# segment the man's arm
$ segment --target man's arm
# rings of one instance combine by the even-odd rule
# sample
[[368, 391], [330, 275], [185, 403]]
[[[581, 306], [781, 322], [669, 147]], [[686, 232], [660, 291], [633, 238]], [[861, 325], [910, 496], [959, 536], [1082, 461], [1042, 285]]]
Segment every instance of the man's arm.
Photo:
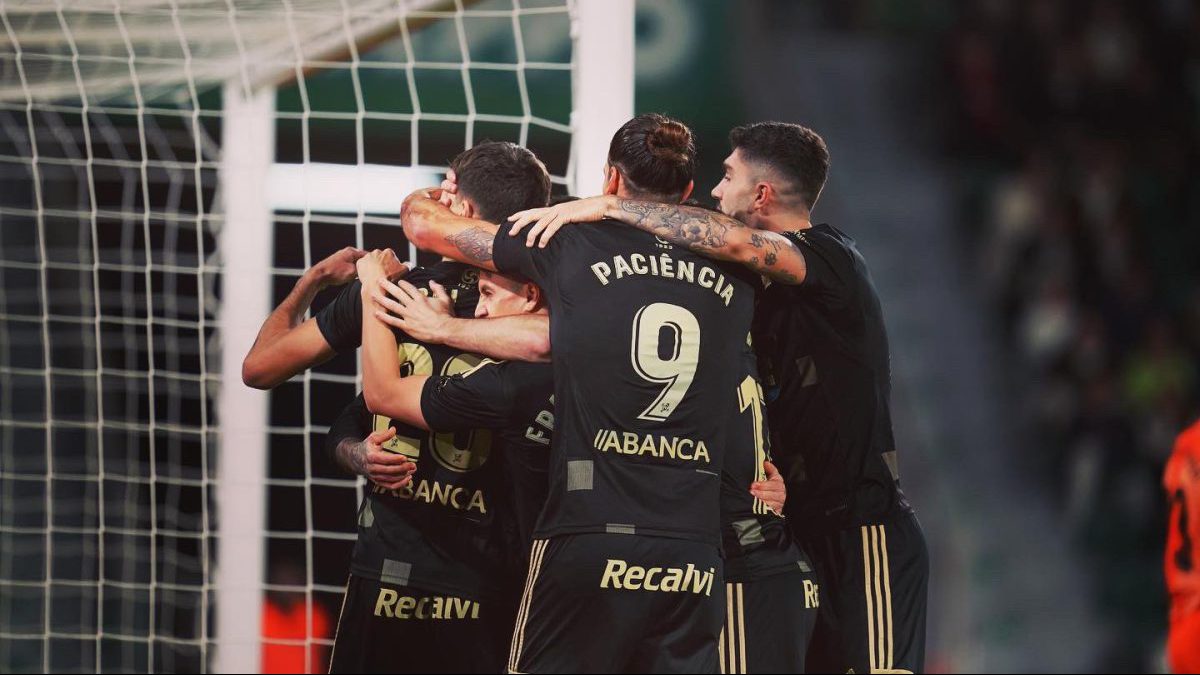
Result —
[[[426, 376], [401, 377], [401, 365], [397, 340], [392, 330], [372, 312], [362, 311], [362, 324], [363, 394], [368, 408], [373, 412], [423, 428], [428, 428], [421, 413], [420, 398]], [[362, 286], [362, 302], [364, 308], [372, 306], [374, 295], [379, 293], [379, 281], [385, 277], [379, 252], [372, 252], [358, 261], [358, 271]]]
[[[469, 319], [451, 317], [428, 341], [442, 344], [467, 352], [480, 354], [498, 360], [511, 360], [541, 363], [548, 363], [552, 359], [549, 336], [549, 317], [544, 314], [525, 314], [493, 318]], [[384, 320], [393, 325], [401, 323], [396, 317], [387, 316]]]
[[406, 197], [401, 208], [401, 222], [406, 236], [411, 243], [419, 249], [432, 252], [467, 264], [497, 272], [493, 259], [493, 242], [499, 226], [485, 221], [457, 216], [437, 200], [430, 190], [419, 190]]
[[366, 409], [362, 397], [356, 397], [341, 413], [332, 425], [326, 438], [326, 449], [332, 460], [346, 472], [366, 477], [376, 484], [389, 489], [399, 489], [409, 482], [416, 467], [406, 456], [384, 450], [382, 446], [396, 434], [395, 427], [371, 433], [369, 421], [370, 413]]
[[383, 321], [419, 341], [446, 345], [467, 352], [480, 354], [494, 359], [549, 363], [550, 359], [549, 318], [546, 314], [528, 314], [491, 318], [473, 319], [459, 318], [454, 315], [452, 302], [442, 286], [434, 281], [430, 283], [431, 295], [426, 297], [405, 281], [400, 281], [398, 285], [385, 280], [379, 283], [382, 292], [372, 296], [379, 308], [375, 314]]
[[247, 386], [261, 389], [270, 389], [285, 381], [295, 374], [329, 359], [335, 354], [313, 320], [302, 320], [316, 294], [328, 286], [341, 284], [353, 279], [355, 274], [355, 263], [366, 252], [347, 246], [306, 270], [288, 295], [267, 318], [243, 363], [242, 379]]
[[[499, 429], [529, 422], [527, 411], [521, 411], [533, 397], [549, 401], [549, 394], [552, 389], [552, 372], [545, 366], [538, 367], [547, 370], [535, 371], [542, 378], [532, 377], [520, 378], [514, 369], [518, 363], [485, 361], [476, 368], [461, 374], [428, 379], [422, 394], [422, 413], [432, 429], [441, 432], [481, 429]], [[546, 373], [551, 373], [549, 381], [544, 377]]]
[[515, 214], [509, 219], [515, 221], [509, 233], [516, 235], [528, 224], [535, 223], [527, 234], [527, 244], [543, 246], [563, 225], [580, 222], [590, 222], [607, 218], [638, 228], [707, 257], [741, 264], [777, 282], [796, 285], [803, 282], [807, 272], [806, 260], [800, 250], [783, 235], [751, 228], [732, 218], [703, 208], [602, 196], [579, 200], [541, 209], [534, 209]]
[[[296, 374], [325, 361], [343, 349], [350, 348], [328, 332], [330, 325], [321, 323], [321, 317], [301, 321], [315, 294], [329, 286], [344, 284], [354, 279], [356, 272], [355, 263], [367, 252], [348, 247], [333, 254], [306, 271], [288, 296], [268, 318], [243, 363], [243, 381], [249, 386], [262, 389], [273, 388]], [[390, 278], [399, 277], [409, 270], [389, 249], [385, 249], [384, 268]], [[347, 312], [341, 295], [322, 312], [336, 310], [343, 315]], [[358, 320], [355, 316], [353, 332], [355, 348], [359, 334]], [[346, 298], [357, 302], [360, 294], [354, 293]]]

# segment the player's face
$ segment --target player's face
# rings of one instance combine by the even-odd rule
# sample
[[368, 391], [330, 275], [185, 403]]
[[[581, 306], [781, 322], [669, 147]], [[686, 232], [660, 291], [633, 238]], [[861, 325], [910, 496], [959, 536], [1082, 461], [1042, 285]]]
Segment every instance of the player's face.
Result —
[[711, 192], [711, 196], [718, 201], [718, 207], [721, 212], [742, 222], [748, 223], [758, 184], [750, 166], [741, 158], [740, 150], [736, 149], [723, 161], [724, 176]]
[[509, 316], [527, 312], [530, 302], [527, 284], [515, 281], [504, 276], [484, 271], [481, 271], [478, 282], [479, 298], [475, 313], [475, 318]]

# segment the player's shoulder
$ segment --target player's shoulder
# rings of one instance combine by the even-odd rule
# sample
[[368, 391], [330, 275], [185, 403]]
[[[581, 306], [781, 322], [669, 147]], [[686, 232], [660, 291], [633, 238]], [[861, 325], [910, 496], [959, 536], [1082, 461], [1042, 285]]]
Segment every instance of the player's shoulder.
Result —
[[515, 392], [536, 390], [541, 387], [553, 385], [553, 366], [548, 363], [537, 363], [515, 360], [496, 360], [485, 358], [476, 366], [461, 375], [465, 379], [482, 375], [482, 379], [487, 379], [504, 384], [506, 389]]
[[655, 236], [634, 227], [613, 219], [606, 218], [595, 222], [579, 223], [559, 230], [555, 238], [567, 234], [567, 240], [601, 242], [609, 243], [618, 242], [625, 245], [646, 244], [655, 240]]
[[469, 265], [452, 261], [440, 261], [432, 265], [415, 267], [404, 277], [408, 282], [419, 287], [427, 287], [430, 281], [435, 281], [448, 288], [453, 287], [460, 287], [464, 289], [474, 289], [477, 283], [479, 270]]
[[1177, 437], [1173, 451], [1163, 471], [1163, 479], [1164, 487], [1170, 491], [1175, 489], [1187, 482], [1191, 482], [1200, 476], [1200, 429], [1200, 421], [1199, 419]]
[[[614, 255], [627, 255], [635, 253], [648, 254], [655, 253], [655, 236], [611, 219], [606, 219], [595, 222], [579, 223], [561, 228], [550, 241], [546, 251], [562, 260], [591, 260], [597, 256], [610, 257]], [[664, 248], [670, 248], [669, 244], [663, 241]], [[524, 245], [523, 237], [520, 244]]]
[[1176, 440], [1175, 449], [1175, 453], [1190, 455], [1194, 457], [1200, 458], [1200, 419], [1198, 419], [1181, 433]]
[[553, 386], [553, 366], [548, 363], [537, 363], [522, 361], [504, 361], [496, 364], [501, 373], [512, 380], [517, 387], [526, 390], [535, 389], [546, 386]]
[[827, 223], [821, 223], [803, 229], [788, 231], [781, 233], [794, 244], [803, 248], [819, 248], [823, 250], [843, 250], [847, 252], [856, 249], [856, 242], [852, 237], [836, 227]]
[[414, 286], [421, 287], [426, 287], [429, 281], [434, 278], [431, 273], [430, 268], [426, 266], [414, 266], [404, 275], [403, 279]]
[[[553, 393], [553, 370], [551, 364], [540, 364], [517, 361], [499, 361], [485, 358], [472, 368], [455, 375], [431, 379], [425, 386], [422, 394], [424, 405], [434, 406], [430, 410], [443, 406], [457, 407], [473, 414], [489, 414], [511, 418], [544, 409]], [[438, 424], [449, 427], [454, 423], [442, 420]]]

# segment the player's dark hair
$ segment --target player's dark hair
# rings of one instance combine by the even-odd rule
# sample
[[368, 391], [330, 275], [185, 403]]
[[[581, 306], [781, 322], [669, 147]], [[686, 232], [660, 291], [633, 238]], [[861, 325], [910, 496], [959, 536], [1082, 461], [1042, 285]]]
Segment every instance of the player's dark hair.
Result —
[[460, 196], [470, 199], [478, 210], [479, 218], [499, 224], [510, 215], [522, 210], [547, 206], [550, 194], [550, 178], [544, 165], [530, 150], [509, 142], [484, 141], [458, 155], [450, 163], [450, 168], [455, 172]]
[[619, 170], [627, 183], [629, 191], [639, 196], [654, 197], [664, 201], [677, 201], [694, 177], [695, 165], [695, 145], [691, 130], [681, 122], [656, 113], [649, 113], [636, 116], [624, 124], [612, 138], [608, 155], [608, 163]]
[[704, 209], [711, 212], [722, 213], [716, 205], [711, 202], [702, 202], [693, 197], [682, 202], [680, 206], [694, 207]]
[[729, 137], [732, 149], [741, 151], [742, 157], [749, 162], [762, 164], [778, 172], [789, 185], [779, 186], [781, 191], [797, 196], [809, 211], [813, 208], [825, 184], [830, 164], [830, 156], [825, 141], [815, 131], [797, 124], [778, 122], [762, 122], [733, 128]]

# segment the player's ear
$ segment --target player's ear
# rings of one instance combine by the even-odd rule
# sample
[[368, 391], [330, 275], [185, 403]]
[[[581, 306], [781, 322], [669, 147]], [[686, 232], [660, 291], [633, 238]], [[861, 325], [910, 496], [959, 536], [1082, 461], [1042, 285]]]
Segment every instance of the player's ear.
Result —
[[690, 180], [679, 200], [681, 203], [687, 201], [692, 194], [694, 190], [695, 185], [694, 180]]
[[524, 309], [528, 312], [532, 312], [541, 308], [543, 304], [543, 297], [542, 292], [539, 286], [533, 283], [524, 283], [524, 289], [525, 305]]
[[476, 210], [473, 203], [468, 199], [462, 199], [462, 211], [461, 215], [467, 218], [476, 218]]
[[752, 204], [752, 210], [759, 211], [766, 209], [778, 198], [772, 185], [766, 182], [758, 182], [755, 187], [755, 195]]
[[619, 193], [621, 187], [622, 179], [619, 171], [613, 166], [605, 164], [605, 180], [602, 194], [607, 195], [615, 195]]

